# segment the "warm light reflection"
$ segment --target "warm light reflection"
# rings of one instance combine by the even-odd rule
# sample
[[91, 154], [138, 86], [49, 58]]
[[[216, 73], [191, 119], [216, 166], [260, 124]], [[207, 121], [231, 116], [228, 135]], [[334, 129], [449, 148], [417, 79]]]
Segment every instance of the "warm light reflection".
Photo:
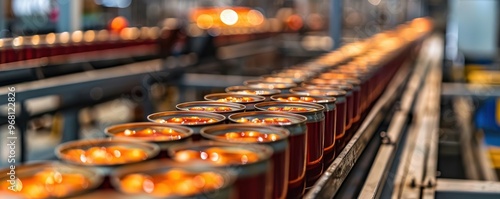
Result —
[[67, 160], [76, 163], [91, 165], [112, 165], [128, 163], [137, 162], [147, 159], [148, 157], [147, 153], [143, 149], [135, 148], [131, 148], [120, 146], [110, 146], [106, 147], [92, 147], [85, 150], [83, 149], [70, 149], [63, 152], [63, 157]]
[[12, 40], [12, 45], [15, 47], [21, 46], [23, 44], [24, 40], [24, 38], [20, 36], [15, 38]]
[[127, 19], [121, 16], [117, 16], [119, 17], [116, 17], [111, 21], [110, 26], [111, 31], [118, 33], [119, 32], [128, 26], [128, 22]]
[[91, 30], [85, 32], [83, 37], [85, 42], [92, 42], [95, 38], [95, 32]]
[[235, 165], [248, 164], [256, 162], [260, 159], [257, 153], [246, 149], [237, 148], [231, 147], [232, 148], [222, 147], [211, 147], [206, 149], [198, 150], [191, 150], [189, 149], [178, 151], [174, 155], [173, 159], [180, 162], [186, 162], [198, 160], [202, 160], [210, 162], [219, 165]]
[[[34, 35], [31, 39], [31, 43], [34, 45], [38, 45], [40, 42], [40, 36], [38, 35]], [[1, 43], [0, 45], [1, 47]]]
[[267, 110], [270, 111], [282, 111], [287, 112], [285, 111], [292, 112], [302, 112], [311, 111], [315, 111], [318, 109], [313, 108], [299, 107], [286, 106], [282, 107], [268, 107]]
[[71, 38], [72, 42], [73, 42], [77, 43], [82, 41], [83, 37], [83, 32], [81, 31], [76, 31], [72, 33]]
[[251, 97], [235, 97], [230, 96], [222, 98], [216, 100], [216, 101], [223, 102], [251, 102], [255, 101], [255, 99]]
[[46, 38], [46, 43], [49, 44], [54, 44], [56, 40], [56, 35], [53, 33], [49, 33], [48, 35], [47, 33], [45, 40]]
[[[16, 179], [15, 188], [15, 192], [8, 190], [10, 185], [9, 181], [4, 181], [0, 182], [0, 193], [4, 191], [8, 191], [15, 194], [17, 198], [63, 198], [73, 193], [87, 189], [89, 187], [90, 183], [89, 179], [82, 174], [74, 173], [64, 173], [59, 171], [55, 168], [45, 168], [30, 176], [21, 176]], [[12, 198], [7, 196], [1, 198]]]
[[223, 23], [227, 25], [233, 25], [237, 23], [239, 18], [238, 15], [234, 10], [230, 9], [224, 9], [220, 14], [220, 18]]
[[218, 122], [218, 120], [213, 118], [203, 117], [193, 116], [189, 116], [187, 117], [173, 117], [163, 121], [162, 123], [176, 124], [191, 125], [204, 124], [208, 124]]
[[114, 136], [123, 137], [132, 137], [136, 138], [141, 139], [141, 138], [150, 140], [151, 139], [158, 141], [175, 140], [179, 140], [185, 137], [186, 137], [187, 134], [179, 132], [173, 129], [169, 128], [156, 129], [152, 128], [144, 128], [146, 129], [137, 130], [133, 130], [127, 129], [121, 132], [116, 133]]
[[222, 187], [224, 183], [224, 178], [218, 174], [213, 172], [192, 172], [179, 169], [174, 169], [161, 173], [156, 173], [151, 175], [138, 173], [128, 174], [120, 179], [120, 185], [123, 191], [130, 194], [148, 193], [156, 197], [169, 197], [190, 196], [205, 192], [212, 191]]
[[107, 41], [109, 36], [109, 34], [107, 30], [100, 30], [97, 34], [97, 39], [100, 41]]
[[290, 119], [282, 117], [276, 117], [258, 118], [247, 118], [244, 117], [237, 119], [236, 122], [243, 123], [265, 124], [267, 125], [269, 124], [273, 125], [277, 124], [282, 125], [287, 125], [291, 124], [292, 121]]
[[303, 26], [303, 21], [301, 17], [299, 15], [295, 14], [288, 17], [286, 22], [289, 28], [292, 30], [296, 31], [302, 28]]
[[247, 21], [252, 25], [259, 25], [263, 23], [264, 21], [264, 17], [260, 11], [256, 10], [250, 10], [247, 14]]
[[207, 14], [202, 14], [198, 16], [196, 20], [197, 26], [202, 29], [208, 29], [212, 27], [214, 23], [213, 17]]
[[[244, 131], [240, 132], [228, 132], [224, 134], [218, 135], [217, 137], [231, 141], [248, 142], [270, 142], [275, 141], [279, 139], [279, 135], [271, 133], [265, 133], [254, 131]], [[274, 124], [272, 123], [265, 123], [268, 124]], [[271, 121], [269, 122], [273, 122], [275, 121]]]

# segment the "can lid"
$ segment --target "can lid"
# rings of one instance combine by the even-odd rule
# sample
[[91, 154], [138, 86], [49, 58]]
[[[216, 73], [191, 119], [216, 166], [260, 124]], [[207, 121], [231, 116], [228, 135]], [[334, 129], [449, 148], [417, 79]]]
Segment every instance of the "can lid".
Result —
[[301, 87], [299, 87], [290, 89], [290, 90], [291, 93], [308, 95], [314, 96], [316, 95], [323, 96], [340, 97], [345, 97], [347, 94], [347, 92], [343, 90], [337, 89], [313, 89]]
[[304, 116], [299, 114], [292, 113], [286, 112], [264, 111], [253, 111], [251, 112], [244, 112], [232, 114], [227, 118], [232, 122], [241, 123], [243, 122], [239, 119], [245, 118], [249, 120], [251, 123], [251, 120], [255, 119], [276, 118], [285, 118], [290, 120], [290, 123], [286, 123], [270, 124], [268, 125], [278, 126], [282, 126], [293, 125], [305, 122], [307, 121], [307, 117]]
[[269, 111], [288, 112], [300, 114], [307, 114], [312, 113], [321, 112], [325, 111], [325, 107], [322, 105], [313, 103], [303, 102], [290, 102], [276, 101], [273, 101], [269, 102], [263, 102], [255, 104], [255, 108], [262, 111]]
[[226, 118], [225, 116], [220, 114], [208, 112], [196, 111], [166, 111], [164, 112], [160, 112], [151, 114], [147, 116], [147, 119], [152, 122], [161, 123], [166, 123], [166, 120], [177, 117], [205, 117], [216, 120], [213, 122], [207, 123], [187, 124], [169, 123], [174, 125], [195, 126], [203, 126], [203, 125], [219, 123], [225, 120]]
[[297, 94], [293, 93], [291, 94], [283, 94], [275, 95], [271, 96], [271, 100], [277, 101], [294, 102], [306, 102], [322, 104], [329, 104], [337, 102], [335, 97], [325, 96], [314, 96], [303, 94]]
[[[200, 133], [202, 136], [211, 140], [224, 142], [235, 143], [246, 143], [244, 144], [253, 143], [257, 144], [260, 143], [268, 143], [277, 142], [282, 140], [286, 140], [290, 135], [290, 133], [287, 129], [283, 128], [262, 125], [254, 124], [246, 124], [238, 123], [236, 124], [228, 124], [205, 127], [200, 130]], [[247, 135], [250, 134], [257, 133], [266, 135], [267, 139], [251, 141], [241, 139], [235, 138], [234, 139], [227, 136], [227, 133], [236, 133], [239, 135], [245, 134], [249, 139], [253, 135]], [[267, 136], [274, 136], [272, 138]], [[244, 133], [248, 132], [248, 134]]]
[[[222, 114], [225, 113], [229, 113], [241, 111], [246, 109], [246, 106], [241, 104], [228, 102], [207, 101], [193, 101], [189, 102], [186, 102], [175, 105], [178, 110], [189, 111], [200, 111], [218, 113]], [[220, 110], [214, 109], [213, 111], [211, 110], [201, 110], [195, 109], [197, 110], [193, 110], [190, 108], [206, 108], [204, 107], [222, 108], [222, 107], [226, 108], [230, 108], [230, 110]]]
[[212, 93], [214, 94], [209, 94], [204, 96], [204, 99], [210, 101], [227, 101], [235, 103], [243, 104], [260, 102], [265, 100], [266, 98], [262, 96], [256, 95], [243, 94], [229, 93]]

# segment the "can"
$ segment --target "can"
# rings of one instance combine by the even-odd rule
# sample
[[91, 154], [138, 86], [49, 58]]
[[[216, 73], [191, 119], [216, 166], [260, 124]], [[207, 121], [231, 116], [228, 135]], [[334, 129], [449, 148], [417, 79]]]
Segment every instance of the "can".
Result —
[[225, 125], [221, 125], [206, 127], [200, 130], [202, 137], [213, 141], [230, 143], [245, 144], [252, 144], [265, 145], [271, 147], [273, 150], [273, 154], [271, 157], [272, 162], [273, 188], [272, 197], [278, 199], [284, 199], [287, 193], [287, 189], [289, 168], [289, 159], [290, 155], [289, 140], [290, 133], [287, 129], [275, 127], [251, 124], [227, 124]]
[[[307, 153], [307, 127], [306, 125], [307, 117], [298, 114], [283, 112], [258, 111], [254, 112], [235, 113], [229, 116], [227, 119], [234, 123], [247, 123], [264, 125], [269, 126], [281, 127], [286, 129], [290, 132], [289, 141], [290, 154], [289, 163], [289, 168], [287, 192], [287, 198], [300, 198], [305, 192], [305, 183], [306, 165], [307, 161], [306, 157]], [[282, 122], [275, 122], [276, 119], [280, 119]], [[265, 122], [271, 118], [272, 122]]]
[[257, 110], [265, 111], [288, 112], [299, 114], [307, 117], [306, 125], [307, 127], [307, 149], [306, 182], [306, 187], [312, 186], [321, 175], [323, 171], [323, 161], [325, 126], [325, 116], [324, 112], [325, 108], [321, 105], [312, 103], [300, 102], [284, 102], [272, 101], [270, 102], [264, 102], [256, 104], [255, 106]]
[[325, 112], [324, 110], [325, 118], [325, 125], [324, 148], [323, 162], [327, 167], [334, 160], [336, 153], [335, 149], [336, 127], [336, 100], [334, 97], [320, 96], [312, 96], [300, 94], [281, 94], [272, 96], [271, 95], [271, 99], [275, 101], [301, 102], [307, 102], [319, 104], [325, 107]]
[[193, 131], [192, 140], [195, 141], [201, 140], [200, 129], [207, 126], [221, 124], [225, 122], [226, 117], [222, 115], [214, 113], [207, 112], [191, 111], [167, 111], [155, 113], [148, 115], [147, 119], [152, 122], [166, 124], [181, 125], [192, 129]]
[[235, 103], [242, 104], [246, 106], [246, 111], [250, 111], [254, 110], [254, 104], [265, 101], [266, 98], [262, 96], [254, 95], [241, 94], [227, 93], [212, 93], [214, 94], [209, 94], [204, 96], [204, 99], [208, 101], [229, 102]]
[[245, 199], [252, 199], [257, 198], [268, 199], [272, 198], [272, 173], [271, 156], [273, 152], [272, 148], [268, 146], [251, 144], [242, 145], [225, 143], [219, 142], [204, 141], [196, 143], [180, 145], [170, 148], [170, 153], [175, 161], [184, 163], [193, 162], [199, 162], [208, 163], [215, 167], [235, 172], [237, 176], [235, 183], [236, 192], [238, 193], [236, 198]]
[[337, 121], [336, 122], [336, 137], [335, 152], [340, 153], [347, 142], [347, 136], [345, 136], [347, 132], [346, 130], [347, 106], [346, 92], [342, 90], [336, 89], [328, 89], [330, 90], [322, 89], [308, 89], [298, 87], [300, 88], [294, 88], [292, 92], [296, 94], [300, 94], [314, 96], [322, 96], [335, 97], [336, 101], [336, 110], [337, 108], [336, 117]]

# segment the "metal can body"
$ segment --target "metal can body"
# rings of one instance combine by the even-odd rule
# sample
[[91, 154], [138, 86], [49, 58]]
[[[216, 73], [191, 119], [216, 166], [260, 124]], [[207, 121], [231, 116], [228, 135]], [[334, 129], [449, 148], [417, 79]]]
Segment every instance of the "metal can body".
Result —
[[[305, 176], [307, 159], [306, 161], [307, 150], [307, 127], [306, 125], [307, 117], [300, 115], [291, 113], [263, 111], [256, 112], [247, 112], [234, 114], [228, 117], [228, 120], [234, 123], [246, 123], [259, 124], [269, 126], [273, 126], [285, 128], [290, 132], [289, 141], [290, 154], [289, 161], [288, 186], [287, 187], [287, 196], [302, 196], [305, 191]], [[259, 122], [255, 122], [255, 118], [261, 121], [269, 118], [286, 118], [291, 122], [287, 123], [276, 123], [272, 124]]]
[[[290, 111], [285, 110], [285, 112], [290, 112], [299, 114], [307, 117], [307, 123], [306, 121], [307, 131], [307, 154], [306, 177], [306, 186], [312, 186], [315, 182], [321, 175], [323, 171], [324, 133], [325, 135], [325, 117], [324, 112], [325, 108], [321, 105], [316, 104], [312, 103], [298, 102], [263, 102], [255, 105], [257, 110], [268, 111], [275, 111], [277, 107], [278, 109], [290, 107], [301, 108], [307, 109], [307, 111], [300, 112]], [[279, 111], [284, 111], [282, 110], [276, 110]]]
[[335, 150], [336, 136], [336, 124], [337, 118], [336, 120], [337, 114], [336, 116], [337, 111], [335, 103], [336, 103], [336, 99], [334, 97], [318, 96], [313, 96], [298, 94], [281, 94], [277, 95], [271, 96], [271, 99], [275, 101], [281, 101], [304, 102], [309, 102], [319, 104], [325, 107], [325, 112], [324, 110], [325, 118], [325, 125], [324, 148], [324, 155], [323, 160], [325, 165], [329, 165], [334, 160], [336, 152]]
[[[236, 192], [238, 193], [236, 198], [249, 199], [258, 198], [267, 199], [272, 198], [272, 167], [271, 158], [273, 151], [271, 147], [267, 146], [251, 144], [241, 145], [217, 142], [211, 142], [206, 141], [193, 144], [185, 145], [178, 145], [170, 149], [170, 153], [174, 160], [180, 162], [200, 162], [200, 161], [212, 164], [213, 166], [234, 172], [237, 176], [235, 183]], [[249, 152], [258, 156], [258, 160], [254, 162], [242, 163], [217, 163], [210, 158], [204, 159], [199, 159], [203, 157], [203, 153], [207, 154], [207, 150], [213, 149], [216, 148], [220, 151], [225, 152], [229, 152], [234, 151], [238, 153], [243, 150]], [[189, 151], [196, 153], [193, 157], [182, 155]]]
[[273, 154], [271, 157], [272, 162], [273, 186], [273, 198], [280, 199], [286, 198], [288, 180], [290, 151], [289, 146], [289, 137], [290, 133], [287, 129], [275, 127], [249, 124], [227, 124], [225, 125], [220, 125], [203, 128], [200, 133], [204, 138], [215, 141], [222, 142], [244, 144], [256, 144], [270, 146], [273, 150]]

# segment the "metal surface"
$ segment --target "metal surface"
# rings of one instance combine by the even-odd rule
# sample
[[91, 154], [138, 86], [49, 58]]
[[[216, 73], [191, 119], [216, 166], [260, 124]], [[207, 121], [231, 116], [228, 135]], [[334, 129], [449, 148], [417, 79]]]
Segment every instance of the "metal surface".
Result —
[[401, 139], [403, 129], [407, 123], [414, 100], [429, 67], [429, 61], [426, 47], [424, 47], [419, 55], [414, 71], [410, 79], [402, 96], [400, 108], [394, 115], [389, 126], [388, 130], [383, 139], [386, 140], [384, 144], [380, 146], [374, 162], [372, 165], [370, 172], [364, 184], [361, 192], [359, 196], [361, 198], [379, 198], [388, 174], [388, 172], [393, 161]]
[[466, 178], [473, 180], [487, 180], [494, 181], [498, 180], [489, 158], [487, 156], [488, 153], [481, 136], [475, 136], [474, 128], [472, 123], [474, 111], [472, 102], [470, 97], [458, 97], [453, 101], [454, 107], [454, 111], [460, 131], [460, 145], [463, 162], [465, 169]]
[[[402, 180], [400, 198], [420, 198], [422, 193], [420, 188], [427, 186], [425, 180], [432, 181], [435, 176], [435, 171], [429, 173], [431, 179], [426, 178], [427, 167], [433, 167], [437, 161], [436, 151], [430, 150], [437, 150], [437, 142], [434, 134], [438, 133], [439, 121], [440, 92], [439, 90], [441, 82], [441, 62], [443, 54], [442, 38], [434, 36], [429, 50], [429, 55], [432, 55], [429, 63], [430, 67], [429, 75], [426, 77], [425, 84], [419, 95], [419, 98], [416, 104], [416, 109], [413, 118], [413, 124], [415, 124], [417, 134], [416, 136], [414, 149], [410, 153], [408, 167], [403, 169], [407, 170], [406, 176], [404, 182]], [[433, 158], [429, 158], [431, 154]], [[396, 191], [394, 194], [398, 194]]]
[[483, 97], [500, 97], [500, 85], [475, 84], [457, 83], [443, 83], [442, 86], [442, 95], [447, 96], [462, 96]]
[[[16, 99], [19, 103], [17, 107], [21, 114], [17, 118], [16, 124], [20, 130], [18, 136], [20, 140], [20, 158], [21, 162], [25, 161], [27, 156], [25, 134], [28, 121], [33, 114], [31, 111], [26, 109], [26, 101], [35, 98], [54, 95], [60, 96], [60, 101], [56, 102], [58, 109], [70, 108], [63, 110], [68, 119], [65, 123], [63, 138], [65, 141], [78, 138], [77, 134], [79, 130], [78, 120], [77, 116], [79, 108], [83, 106], [109, 99], [110, 97], [122, 95], [134, 89], [139, 90], [145, 90], [149, 81], [157, 79], [161, 80], [170, 74], [167, 70], [172, 71], [162, 66], [161, 60], [151, 60], [153, 61], [140, 62], [123, 66], [79, 73], [51, 78], [30, 82], [11, 85], [4, 87], [0, 87], [0, 98], [7, 99], [8, 87], [12, 86], [16, 88]], [[5, 105], [7, 101], [1, 101], [0, 105]], [[120, 84], [115, 83], [120, 81]]]
[[273, 38], [263, 39], [259, 40], [236, 44], [221, 47], [217, 49], [217, 57], [222, 60], [231, 59], [241, 58], [247, 56], [266, 53], [274, 51], [277, 49], [277, 45]]
[[477, 198], [486, 199], [493, 198], [497, 199], [500, 198], [500, 182], [484, 181], [465, 180], [443, 179], [438, 179], [436, 189], [436, 193], [435, 195], [437, 199], [444, 198], [462, 199]]
[[331, 0], [330, 2], [329, 21], [329, 35], [333, 41], [332, 50], [335, 49], [339, 48], [342, 44], [342, 35], [343, 13], [343, 0]]
[[344, 180], [352, 169], [358, 158], [375, 132], [378, 126], [382, 121], [384, 113], [393, 103], [398, 95], [402, 90], [404, 83], [408, 78], [411, 71], [407, 64], [399, 70], [387, 88], [384, 93], [373, 107], [353, 137], [336, 159], [304, 197], [305, 199], [320, 198], [332, 198], [336, 193]]
[[472, 123], [471, 125], [473, 111], [472, 108], [472, 102], [470, 98], [466, 97], [459, 97], [453, 100], [453, 105], [454, 113], [456, 118], [459, 131], [459, 140], [460, 150], [462, 154], [463, 163], [465, 172], [465, 176], [469, 179], [476, 180], [480, 180], [480, 174], [476, 164], [469, 164], [476, 161], [471, 147], [472, 141], [471, 143], [473, 131]]

